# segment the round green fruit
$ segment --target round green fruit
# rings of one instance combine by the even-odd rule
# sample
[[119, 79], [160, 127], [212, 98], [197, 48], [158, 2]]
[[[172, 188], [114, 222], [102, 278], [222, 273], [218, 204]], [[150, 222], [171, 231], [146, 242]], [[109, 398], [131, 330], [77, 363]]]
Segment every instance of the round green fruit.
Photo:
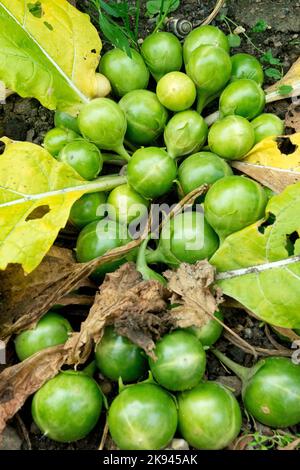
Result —
[[131, 188], [128, 184], [124, 184], [117, 187], [112, 190], [109, 195], [107, 201], [107, 206], [108, 214], [109, 218], [116, 221], [127, 225], [134, 221], [139, 220], [147, 215], [148, 201], [141, 196], [141, 195]]
[[102, 219], [105, 215], [106, 193], [102, 192], [97, 192], [95, 193], [89, 193], [85, 194], [79, 199], [74, 203], [71, 210], [69, 219], [72, 224], [79, 228], [82, 228], [92, 222]]
[[177, 330], [162, 337], [156, 344], [154, 352], [156, 356], [156, 360], [149, 358], [150, 367], [154, 378], [158, 384], [171, 391], [182, 391], [193, 388], [200, 382], [204, 374], [206, 365], [206, 354], [201, 344], [196, 337], [184, 330]]
[[221, 94], [219, 106], [221, 116], [224, 117], [230, 115], [238, 115], [248, 119], [252, 119], [263, 111], [265, 104], [265, 94], [260, 85], [258, 85], [255, 81], [248, 79], [240, 79], [229, 84]]
[[240, 431], [242, 422], [241, 411], [238, 402], [232, 393], [226, 387], [214, 382], [204, 382], [197, 386], [192, 390], [181, 393], [178, 398], [178, 410], [179, 430], [185, 440], [194, 448], [204, 450], [217, 450], [222, 449], [229, 445], [238, 435]]
[[81, 139], [81, 136], [69, 129], [57, 128], [53, 128], [46, 133], [43, 144], [44, 148], [52, 155], [56, 157], [63, 148], [67, 144], [77, 139]]
[[274, 114], [268, 113], [264, 113], [254, 119], [251, 123], [253, 127], [255, 136], [255, 143], [257, 143], [264, 139], [268, 137], [277, 136], [283, 135], [284, 131], [284, 123], [279, 117]]
[[175, 403], [173, 399], [167, 392], [157, 385], [149, 383], [140, 383], [142, 384], [132, 385], [127, 387], [114, 399], [109, 410], [108, 418], [109, 430], [113, 440], [121, 450], [156, 450], [163, 449], [172, 439], [176, 431], [177, 425], [177, 412]]
[[216, 154], [225, 159], [232, 160], [238, 160], [244, 158], [254, 145], [255, 138], [253, 126], [244, 118], [240, 116], [228, 116], [215, 122], [210, 129], [208, 135], [208, 143], [211, 151]]
[[[187, 330], [198, 338], [203, 346], [208, 347], [212, 346], [221, 336], [223, 329], [223, 327], [216, 319], [210, 318], [206, 324], [201, 327], [189, 327]], [[222, 313], [218, 311], [214, 313], [214, 317], [215, 317], [222, 321], [224, 320]]]
[[100, 416], [102, 405], [102, 395], [100, 389], [95, 381], [83, 373], [69, 370], [61, 372], [55, 377], [47, 382], [35, 393], [32, 403], [32, 414], [34, 421], [38, 427], [46, 436], [55, 441], [62, 442], [74, 442], [87, 436], [95, 426]]
[[97, 146], [91, 143], [84, 140], [78, 140], [69, 143], [61, 150], [57, 158], [58, 160], [68, 164], [83, 178], [87, 180], [91, 180], [95, 179], [102, 169], [103, 163], [103, 158], [100, 151]]
[[182, 47], [180, 41], [174, 34], [167, 32], [157, 32], [146, 37], [141, 46], [141, 53], [148, 68], [155, 79], [157, 81], [164, 75], [172, 71], [179, 71], [182, 66]]
[[155, 93], [147, 90], [136, 90], [126, 94], [120, 101], [119, 105], [126, 115], [127, 125], [126, 138], [131, 142], [141, 145], [148, 145], [152, 143], [162, 134], [168, 119], [168, 112], [159, 101]]
[[170, 72], [162, 77], [158, 82], [157, 86], [156, 91], [157, 96], [162, 105], [164, 105], [168, 109], [175, 112], [183, 111], [189, 109], [193, 104], [196, 98], [196, 88], [193, 82], [186, 74], [176, 71], [178, 72]]
[[72, 116], [69, 114], [62, 111], [56, 110], [55, 113], [54, 117], [54, 121], [55, 127], [60, 128], [72, 130], [74, 132], [78, 134], [80, 134], [80, 130], [79, 130], [77, 117]]
[[179, 167], [178, 172], [178, 178], [182, 190], [185, 195], [197, 188], [205, 184], [211, 184], [224, 177], [232, 175], [232, 170], [225, 160], [210, 152], [200, 152], [186, 158]]
[[262, 85], [264, 80], [263, 68], [259, 61], [253, 56], [249, 54], [243, 53], [239, 53], [231, 56], [232, 68], [231, 77], [231, 81], [243, 79], [249, 79], [254, 80], [257, 84]]
[[95, 353], [96, 363], [101, 373], [111, 380], [116, 381], [121, 378], [123, 382], [134, 382], [140, 379], [147, 372], [147, 360], [142, 350], [125, 337], [119, 335], [114, 331], [113, 327], [107, 327], [101, 340], [98, 344]]
[[50, 311], [44, 315], [33, 329], [26, 330], [17, 335], [15, 339], [15, 347], [18, 358], [22, 361], [31, 356], [37, 352], [55, 345], [66, 343], [70, 332], [72, 332], [72, 328], [67, 319], [57, 313]]
[[194, 29], [189, 33], [184, 42], [183, 49], [183, 55], [185, 64], [187, 65], [191, 56], [192, 52], [196, 49], [201, 46], [213, 46], [221, 48], [228, 53], [230, 49], [228, 40], [225, 34], [221, 30], [214, 26], [209, 25], [205, 25]]
[[136, 50], [131, 48], [130, 51], [131, 57], [123, 50], [116, 48], [105, 53], [102, 57], [100, 63], [99, 71], [108, 78], [111, 84], [113, 91], [118, 97], [122, 97], [127, 93], [134, 90], [147, 88], [150, 74], [141, 55]]

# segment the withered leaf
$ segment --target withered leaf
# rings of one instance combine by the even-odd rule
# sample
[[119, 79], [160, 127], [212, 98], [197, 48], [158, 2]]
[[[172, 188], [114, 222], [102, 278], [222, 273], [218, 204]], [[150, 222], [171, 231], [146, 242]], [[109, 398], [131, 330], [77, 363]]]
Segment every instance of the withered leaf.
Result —
[[105, 255], [86, 263], [76, 263], [71, 251], [53, 246], [38, 268], [25, 277], [22, 270], [17, 264], [4, 271], [0, 271], [0, 338], [5, 339], [14, 334], [34, 326], [39, 319], [54, 305], [60, 303], [60, 299], [80, 286], [95, 268], [128, 253], [129, 251], [138, 246], [141, 240], [139, 239], [111, 251]]
[[265, 166], [249, 163], [236, 161], [231, 163], [231, 166], [249, 176], [263, 185], [278, 193], [282, 192], [286, 187], [292, 184], [296, 183], [300, 181], [300, 172], [296, 172], [293, 170], [283, 169], [272, 167]]
[[300, 132], [300, 106], [299, 104], [291, 103], [288, 108], [285, 117], [285, 125], [295, 130], [295, 132]]
[[169, 293], [158, 281], [143, 281], [141, 275], [136, 270], [135, 263], [126, 263], [113, 273], [107, 274], [99, 292], [96, 294], [95, 301], [86, 320], [82, 323], [80, 333], [69, 340], [73, 341], [72, 352], [69, 360], [74, 363], [84, 362], [91, 353], [93, 345], [98, 343], [101, 339], [105, 326], [114, 324], [121, 334], [128, 337], [150, 354], [154, 347], [152, 336], [153, 329], [159, 331], [160, 320], [156, 317], [166, 309], [166, 303]]
[[222, 294], [220, 289], [214, 287], [215, 271], [214, 267], [210, 265], [208, 261], [204, 260], [192, 265], [183, 262], [176, 271], [167, 271], [163, 274], [168, 280], [168, 289], [172, 292], [171, 303], [175, 305], [170, 311], [173, 323], [175, 327], [185, 328], [191, 326], [195, 326], [200, 327], [206, 324], [211, 318], [222, 301]]
[[64, 345], [59, 345], [54, 347], [43, 350], [30, 357], [24, 361], [5, 369], [0, 375], [0, 435], [5, 427], [7, 421], [21, 408], [28, 396], [29, 396], [37, 390], [48, 380], [56, 375], [58, 371], [65, 361], [68, 353]]

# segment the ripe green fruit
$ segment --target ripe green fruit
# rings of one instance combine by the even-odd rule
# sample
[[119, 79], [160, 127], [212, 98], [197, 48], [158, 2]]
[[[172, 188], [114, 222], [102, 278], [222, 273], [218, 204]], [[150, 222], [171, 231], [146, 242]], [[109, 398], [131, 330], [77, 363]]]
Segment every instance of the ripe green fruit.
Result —
[[229, 54], [230, 49], [227, 37], [221, 30], [216, 27], [209, 25], [205, 25], [194, 29], [189, 33], [185, 39], [183, 47], [183, 55], [185, 64], [187, 65], [189, 61], [191, 55], [194, 50], [201, 46], [205, 45], [219, 47], [223, 49]]
[[228, 116], [215, 122], [210, 129], [208, 135], [208, 143], [211, 151], [223, 158], [230, 160], [238, 160], [243, 158], [250, 150], [253, 147], [255, 138], [253, 127], [246, 119], [240, 116]]
[[[223, 326], [217, 321], [212, 318], [205, 324], [201, 327], [191, 327], [187, 328], [187, 332], [188, 331], [196, 336], [203, 346], [211, 347], [221, 336], [223, 330]], [[223, 321], [223, 317], [222, 312], [218, 311], [214, 313], [214, 317], [215, 317]]]
[[115, 48], [105, 53], [102, 57], [100, 62], [99, 71], [108, 78], [111, 84], [114, 94], [120, 97], [133, 90], [142, 89], [147, 88], [150, 74], [141, 55], [134, 49], [130, 48], [131, 57], [129, 57], [125, 51]]
[[202, 212], [195, 212], [187, 211], [177, 215], [165, 224], [161, 232], [158, 246], [155, 251], [147, 251], [147, 262], [152, 263], [163, 262], [172, 267], [178, 267], [183, 262], [192, 264], [199, 260], [208, 259], [213, 255], [218, 248], [219, 244], [219, 240], [217, 235], [205, 219]]
[[263, 187], [257, 182], [246, 177], [236, 176], [228, 176], [217, 181], [209, 190], [205, 198], [204, 207], [205, 216], [207, 220], [219, 236], [222, 242], [229, 234], [239, 231], [255, 222], [264, 216], [266, 206], [268, 199]]
[[149, 383], [143, 383], [127, 387], [114, 399], [109, 410], [108, 418], [109, 430], [114, 441], [121, 450], [158, 450], [164, 448], [172, 439], [176, 431], [177, 425], [177, 412], [175, 403], [173, 399], [167, 392], [157, 385]]
[[34, 421], [40, 430], [48, 437], [53, 440], [60, 442], [73, 442], [83, 438], [88, 435], [95, 426], [100, 416], [102, 405], [102, 394], [96, 382], [82, 372], [78, 372], [70, 370], [61, 372], [55, 377], [47, 382], [35, 393], [32, 403], [32, 414]]
[[176, 158], [180, 156], [184, 156], [196, 152], [202, 148], [206, 141], [208, 132], [208, 128], [206, 123], [202, 117], [195, 111], [190, 110], [186, 111], [183, 111], [174, 115], [170, 120], [167, 125], [164, 132], [164, 138], [168, 153], [172, 158]]
[[162, 105], [164, 105], [168, 109], [175, 112], [183, 111], [189, 109], [193, 104], [196, 98], [196, 88], [193, 82], [186, 74], [176, 71], [178, 72], [170, 72], [162, 77], [158, 82], [157, 86], [156, 91], [157, 96]]
[[240, 431], [242, 422], [241, 411], [238, 403], [233, 394], [226, 387], [214, 382], [204, 382], [197, 386], [192, 390], [181, 393], [178, 398], [178, 410], [179, 430], [185, 440], [193, 447], [197, 449], [210, 450], [216, 450], [225, 448], [236, 438]]
[[92, 222], [102, 219], [105, 215], [104, 206], [106, 202], [106, 194], [103, 192], [97, 192], [95, 193], [89, 193], [85, 194], [79, 199], [74, 203], [71, 210], [69, 219], [72, 224], [79, 228], [82, 228]]
[[185, 195], [197, 188], [205, 184], [211, 184], [225, 176], [229, 176], [232, 175], [232, 170], [225, 160], [210, 152], [200, 152], [186, 158], [179, 167], [178, 172], [178, 177], [182, 191]]
[[15, 341], [15, 347], [18, 358], [22, 361], [29, 357], [37, 352], [52, 346], [65, 343], [67, 340], [70, 332], [72, 332], [72, 328], [67, 319], [57, 313], [51, 311], [47, 313], [40, 319], [35, 328], [24, 331], [17, 335]]
[[142, 350], [126, 338], [115, 333], [113, 327], [107, 327], [101, 340], [98, 344], [95, 353], [96, 363], [102, 374], [111, 380], [116, 381], [121, 377], [123, 382], [133, 382], [143, 377], [147, 370], [147, 360]]
[[123, 145], [123, 142], [127, 127], [126, 117], [124, 113], [117, 103], [107, 98], [97, 98], [84, 105], [81, 110], [78, 117], [78, 122], [80, 130], [83, 136], [97, 145], [101, 149], [114, 151], [122, 156], [126, 159], [130, 158]]
[[147, 90], [136, 90], [126, 94], [120, 101], [119, 105], [126, 115], [127, 125], [126, 138], [132, 142], [141, 145], [147, 145], [153, 143], [162, 133], [168, 120], [168, 112], [159, 101], [155, 93]]
[[230, 115], [238, 115], [248, 119], [252, 119], [263, 111], [265, 104], [265, 94], [260, 85], [258, 85], [255, 81], [248, 79], [240, 79], [229, 84], [221, 94], [219, 107], [220, 109], [220, 113], [222, 117]]
[[[105, 254], [110, 250], [126, 244], [129, 240], [128, 236], [127, 227], [110, 220], [105, 219], [93, 222], [85, 226], [81, 231], [78, 237], [76, 245], [76, 257], [78, 262], [87, 262]], [[115, 270], [124, 262], [124, 258], [106, 263], [97, 268], [93, 273], [93, 277], [97, 280], [107, 273]]]
[[230, 79], [231, 71], [231, 62], [230, 57], [226, 51], [220, 47], [208, 46], [203, 45], [194, 50], [191, 55], [186, 68], [187, 75], [189, 76], [198, 88], [197, 93], [198, 97], [197, 110], [200, 114], [204, 107], [215, 97], [220, 93]]
[[84, 140], [78, 140], [69, 143], [61, 150], [57, 158], [60, 161], [64, 162], [68, 164], [83, 178], [87, 180], [91, 180], [95, 179], [102, 169], [103, 165], [103, 158], [100, 151], [97, 146], [91, 143]]
[[47, 132], [44, 138], [43, 146], [49, 153], [55, 157], [57, 156], [64, 146], [73, 141], [77, 139], [81, 139], [81, 136], [69, 129], [53, 128]]
[[268, 426], [276, 428], [286, 428], [300, 423], [300, 409], [299, 405], [300, 393], [300, 365], [293, 363], [290, 358], [278, 357], [270, 357], [262, 359], [250, 368], [243, 367], [228, 358], [217, 350], [213, 350], [214, 354], [241, 379], [243, 384], [242, 391], [243, 402], [248, 412], [256, 419], [260, 422]]
[[264, 113], [254, 119], [251, 123], [253, 127], [255, 135], [255, 143], [257, 143], [264, 139], [268, 137], [277, 136], [283, 135], [284, 131], [284, 123], [279, 117], [274, 114], [268, 113]]
[[148, 68], [155, 79], [157, 81], [165, 74], [172, 71], [179, 71], [182, 66], [182, 47], [178, 38], [170, 32], [157, 32], [146, 37], [141, 46], [141, 53]]
[[132, 156], [128, 164], [127, 176], [129, 184], [140, 194], [147, 199], [152, 199], [161, 196], [170, 190], [176, 175], [177, 169], [174, 160], [162, 149], [155, 147], [149, 147], [137, 150]]
[[177, 330], [162, 337], [156, 344], [155, 350], [156, 360], [149, 358], [150, 367], [154, 378], [158, 384], [171, 391], [181, 391], [193, 388], [200, 382], [204, 374], [206, 365], [206, 354], [201, 344], [195, 336], [183, 330]]
[[263, 68], [259, 61], [253, 56], [249, 54], [243, 53], [239, 53], [231, 56], [232, 68], [231, 77], [231, 81], [243, 79], [249, 79], [253, 80], [260, 85], [263, 85], [264, 77]]
[[120, 223], [127, 225], [134, 221], [139, 220], [147, 215], [148, 201], [145, 199], [128, 185], [129, 184], [125, 184], [117, 187], [112, 190], [109, 195], [107, 201], [107, 205], [108, 215], [110, 219], [115, 220]]
[[77, 117], [72, 116], [69, 114], [62, 111], [56, 110], [55, 113], [54, 117], [54, 121], [55, 127], [60, 128], [72, 130], [74, 132], [78, 134], [80, 134], [80, 130], [79, 130]]

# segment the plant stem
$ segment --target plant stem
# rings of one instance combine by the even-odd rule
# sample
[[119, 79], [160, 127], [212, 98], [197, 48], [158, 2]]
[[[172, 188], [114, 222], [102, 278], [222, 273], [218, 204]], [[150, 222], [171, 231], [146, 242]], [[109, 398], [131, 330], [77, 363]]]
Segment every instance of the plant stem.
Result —
[[159, 263], [157, 262], [161, 261], [160, 257], [160, 253], [157, 247], [155, 250], [153, 250], [147, 249], [145, 252], [145, 259], [147, 263], [154, 264]]
[[109, 191], [118, 186], [127, 183], [127, 179], [125, 176], [115, 175], [106, 175], [99, 178], [91, 182], [84, 182], [80, 185], [59, 189], [37, 194], [26, 194], [1, 186], [0, 185], [0, 189], [2, 189], [17, 195], [21, 196], [21, 198], [9, 201], [0, 205], [0, 209], [4, 207], [12, 206], [38, 200], [63, 194], [82, 191], [86, 193]]
[[122, 157], [123, 157], [128, 163], [131, 157], [127, 151], [126, 150], [123, 144], [119, 146], [115, 148], [114, 147], [114, 151], [120, 155]]
[[222, 353], [217, 349], [213, 348], [211, 348], [211, 350], [216, 357], [225, 365], [231, 370], [244, 382], [247, 380], [250, 369], [246, 367], [240, 365], [230, 359]]
[[161, 8], [160, 13], [160, 18], [153, 32], [153, 34], [157, 32], [161, 27], [163, 25], [166, 18], [169, 12], [168, 7], [163, 14], [164, 6], [164, 0], [162, 0]]
[[208, 126], [210, 126], [219, 119], [220, 115], [219, 111], [215, 111], [215, 112], [211, 114], [204, 118], [205, 121]]
[[160, 282], [164, 285], [168, 284], [167, 283], [165, 279], [159, 274], [155, 272], [155, 271], [148, 267], [146, 260], [146, 250], [148, 242], [151, 236], [150, 234], [142, 243], [139, 248], [138, 253], [136, 264], [136, 268], [142, 275], [144, 280], [155, 280]]

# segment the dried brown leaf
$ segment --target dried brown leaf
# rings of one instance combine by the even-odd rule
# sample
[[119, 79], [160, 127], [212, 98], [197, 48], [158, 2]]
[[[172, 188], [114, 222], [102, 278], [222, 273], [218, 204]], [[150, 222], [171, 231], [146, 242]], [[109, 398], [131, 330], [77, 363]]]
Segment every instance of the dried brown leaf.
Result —
[[67, 294], [82, 284], [84, 278], [85, 280], [95, 268], [101, 265], [125, 255], [134, 248], [140, 244], [141, 238], [126, 245], [112, 250], [107, 254], [103, 256], [86, 263], [76, 263], [70, 251], [60, 248], [54, 246], [50, 251], [41, 264], [29, 276], [24, 276], [23, 272], [20, 267], [16, 265], [4, 271], [0, 272], [0, 338], [4, 340], [11, 335], [34, 326], [39, 319], [54, 305], [58, 303]]
[[85, 362], [92, 350], [93, 345], [98, 343], [101, 339], [105, 326], [115, 324], [119, 332], [128, 337], [150, 354], [155, 345], [152, 339], [153, 329], [158, 329], [160, 320], [156, 317], [166, 309], [166, 301], [168, 297], [168, 291], [157, 281], [143, 281], [139, 272], [137, 272], [134, 263], [126, 263], [113, 273], [107, 274], [105, 280], [95, 298], [95, 301], [89, 313], [88, 317], [81, 325], [81, 329], [79, 334], [70, 339], [72, 346], [72, 353], [69, 361], [76, 364], [80, 362]]
[[0, 434], [5, 427], [7, 421], [21, 408], [28, 396], [29, 396], [37, 390], [48, 380], [56, 375], [58, 371], [65, 361], [68, 353], [63, 344], [39, 352], [25, 360], [11, 367], [6, 368], [0, 375]]
[[168, 289], [172, 292], [171, 303], [178, 305], [170, 310], [174, 326], [182, 328], [193, 326], [201, 327], [207, 323], [213, 315], [222, 301], [222, 295], [220, 290], [213, 287], [215, 276], [215, 269], [205, 260], [192, 265], [183, 262], [176, 271], [167, 271], [163, 274], [168, 280]]
[[295, 132], [300, 132], [300, 106], [299, 104], [291, 103], [288, 108], [285, 117], [285, 124], [286, 126], [295, 130]]
[[249, 176], [263, 185], [278, 193], [282, 192], [286, 187], [292, 184], [296, 183], [300, 181], [300, 172], [297, 173], [293, 170], [283, 169], [278, 168], [259, 165], [250, 163], [242, 162], [232, 162], [231, 166]]

